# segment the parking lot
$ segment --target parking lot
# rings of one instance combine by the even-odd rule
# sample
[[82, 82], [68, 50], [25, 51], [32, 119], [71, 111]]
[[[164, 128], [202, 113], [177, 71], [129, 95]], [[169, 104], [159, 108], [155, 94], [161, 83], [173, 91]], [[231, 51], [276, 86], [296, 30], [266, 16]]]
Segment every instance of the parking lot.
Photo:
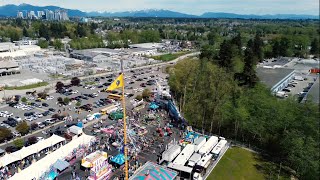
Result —
[[[50, 94], [51, 100], [41, 100], [40, 102], [36, 98], [32, 100], [28, 99], [29, 106], [25, 106], [17, 104], [15, 108], [8, 105], [4, 105], [0, 107], [0, 112], [4, 112], [1, 114], [11, 114], [11, 117], [19, 121], [25, 120], [29, 125], [40, 122], [45, 123], [41, 126], [52, 126], [51, 122], [47, 121], [46, 120], [51, 118], [54, 114], [71, 116], [75, 120], [83, 120], [87, 118], [89, 114], [96, 113], [105, 107], [120, 102], [107, 103], [98, 105], [96, 102], [103, 98], [107, 98], [110, 93], [102, 92], [102, 90], [106, 89], [111, 82], [118, 76], [115, 73], [112, 77], [108, 76], [92, 79], [91, 85], [74, 86], [69, 89], [70, 95], [66, 94], [54, 93]], [[126, 100], [126, 105], [128, 109], [132, 109], [134, 105], [129, 101], [133, 99], [138, 95], [141, 94], [144, 89], [147, 88], [151, 90], [156, 88], [155, 81], [165, 87], [167, 84], [166, 79], [166, 74], [162, 73], [162, 70], [158, 68], [149, 68], [127, 72], [125, 76]], [[81, 100], [81, 106], [87, 104], [92, 105], [92, 111], [80, 110], [79, 112], [76, 108], [76, 100], [70, 102], [69, 105], [64, 106], [57, 103], [60, 96], [63, 100], [66, 97], [73, 99], [77, 98]], [[14, 127], [4, 123], [8, 119], [7, 115], [3, 115], [0, 119], [1, 126], [10, 128], [11, 132], [16, 132], [14, 125], [18, 123], [18, 122], [10, 124]], [[24, 116], [33, 111], [33, 118]], [[43, 134], [39, 133], [36, 135], [45, 137], [47, 136]], [[38, 127], [32, 130], [42, 130]], [[21, 95], [21, 97], [29, 97], [31, 96]], [[4, 148], [10, 144], [8, 144], [0, 148]], [[95, 93], [96, 97], [92, 95]]]

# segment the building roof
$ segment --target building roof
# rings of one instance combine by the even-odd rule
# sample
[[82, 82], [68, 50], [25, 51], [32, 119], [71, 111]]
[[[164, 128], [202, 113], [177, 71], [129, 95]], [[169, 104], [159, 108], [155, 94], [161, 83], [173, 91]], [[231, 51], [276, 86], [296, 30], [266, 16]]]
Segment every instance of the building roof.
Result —
[[132, 48], [145, 48], [152, 49], [159, 48], [163, 47], [163, 44], [161, 43], [142, 43], [138, 44], [134, 44], [128, 45]]
[[317, 103], [318, 105], [319, 103], [319, 97], [320, 99], [319, 95], [319, 91], [320, 85], [319, 87], [320, 81], [319, 83], [319, 78], [317, 78], [317, 79], [314, 83], [309, 92], [307, 96], [311, 98], [313, 102]]
[[8, 60], [10, 61], [0, 61], [0, 69], [3, 68], [11, 68], [19, 66], [16, 62], [12, 61]]
[[293, 69], [277, 68], [257, 68], [257, 75], [262, 83], [264, 83], [267, 87], [271, 88], [287, 76], [294, 71]]

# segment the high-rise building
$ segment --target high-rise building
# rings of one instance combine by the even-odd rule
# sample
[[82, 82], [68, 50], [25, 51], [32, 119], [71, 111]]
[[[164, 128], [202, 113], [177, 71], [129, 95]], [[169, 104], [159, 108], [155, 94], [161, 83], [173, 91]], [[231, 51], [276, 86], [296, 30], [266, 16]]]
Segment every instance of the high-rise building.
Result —
[[37, 18], [37, 17], [34, 11], [30, 11], [30, 19], [34, 19]]
[[37, 11], [38, 20], [39, 19], [43, 19], [44, 14], [45, 15], [44, 11]]
[[17, 18], [24, 18], [23, 13], [24, 12], [18, 11], [17, 14]]

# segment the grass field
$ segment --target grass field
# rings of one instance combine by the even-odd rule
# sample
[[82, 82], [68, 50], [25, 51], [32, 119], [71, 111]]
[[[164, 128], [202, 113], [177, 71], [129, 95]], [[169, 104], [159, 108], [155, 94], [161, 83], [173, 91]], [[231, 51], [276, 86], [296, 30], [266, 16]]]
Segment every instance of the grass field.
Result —
[[[264, 160], [258, 155], [245, 149], [240, 148], [236, 147], [231, 147], [225, 154], [218, 164], [214, 169], [207, 179], [210, 180], [256, 180], [273, 179], [277, 179], [279, 167], [274, 164]], [[281, 174], [279, 179], [283, 180], [286, 179], [290, 179], [287, 174]]]
[[181, 56], [190, 53], [188, 52], [180, 52], [176, 53], [173, 53], [165, 54], [157, 56], [152, 56], [153, 59], [164, 61], [170, 61], [175, 59]]
[[31, 89], [39, 87], [46, 86], [50, 83], [47, 82], [39, 82], [39, 83], [27, 85], [26, 86], [12, 87], [5, 87], [5, 90], [22, 90]]

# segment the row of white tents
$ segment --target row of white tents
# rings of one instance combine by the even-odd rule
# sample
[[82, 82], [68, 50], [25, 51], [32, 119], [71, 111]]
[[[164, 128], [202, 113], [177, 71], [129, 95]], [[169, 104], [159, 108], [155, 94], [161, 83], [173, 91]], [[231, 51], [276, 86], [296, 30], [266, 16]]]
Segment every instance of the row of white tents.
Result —
[[44, 140], [38, 142], [34, 144], [27, 147], [23, 147], [23, 148], [17, 151], [10, 154], [6, 154], [2, 157], [0, 159], [0, 167], [3, 167], [8, 165], [12, 163], [17, 161], [22, 160], [27, 157], [33, 154], [35, 154], [39, 152], [44, 149], [54, 146], [54, 145], [59, 143], [65, 141], [65, 138], [61, 137], [57, 135], [53, 134], [52, 136]]
[[80, 146], [81, 145], [89, 145], [95, 138], [94, 136], [90, 136], [85, 134], [82, 134], [82, 135], [74, 139], [70, 142], [51, 153], [46, 156], [38, 161], [34, 163], [27, 168], [18, 173], [16, 173], [12, 178], [11, 176], [10, 180], [20, 180], [25, 179], [23, 180], [39, 179], [43, 174], [49, 170], [50, 170], [50, 168], [57, 160], [62, 159], [63, 159], [67, 156], [74, 151], [74, 149]]

